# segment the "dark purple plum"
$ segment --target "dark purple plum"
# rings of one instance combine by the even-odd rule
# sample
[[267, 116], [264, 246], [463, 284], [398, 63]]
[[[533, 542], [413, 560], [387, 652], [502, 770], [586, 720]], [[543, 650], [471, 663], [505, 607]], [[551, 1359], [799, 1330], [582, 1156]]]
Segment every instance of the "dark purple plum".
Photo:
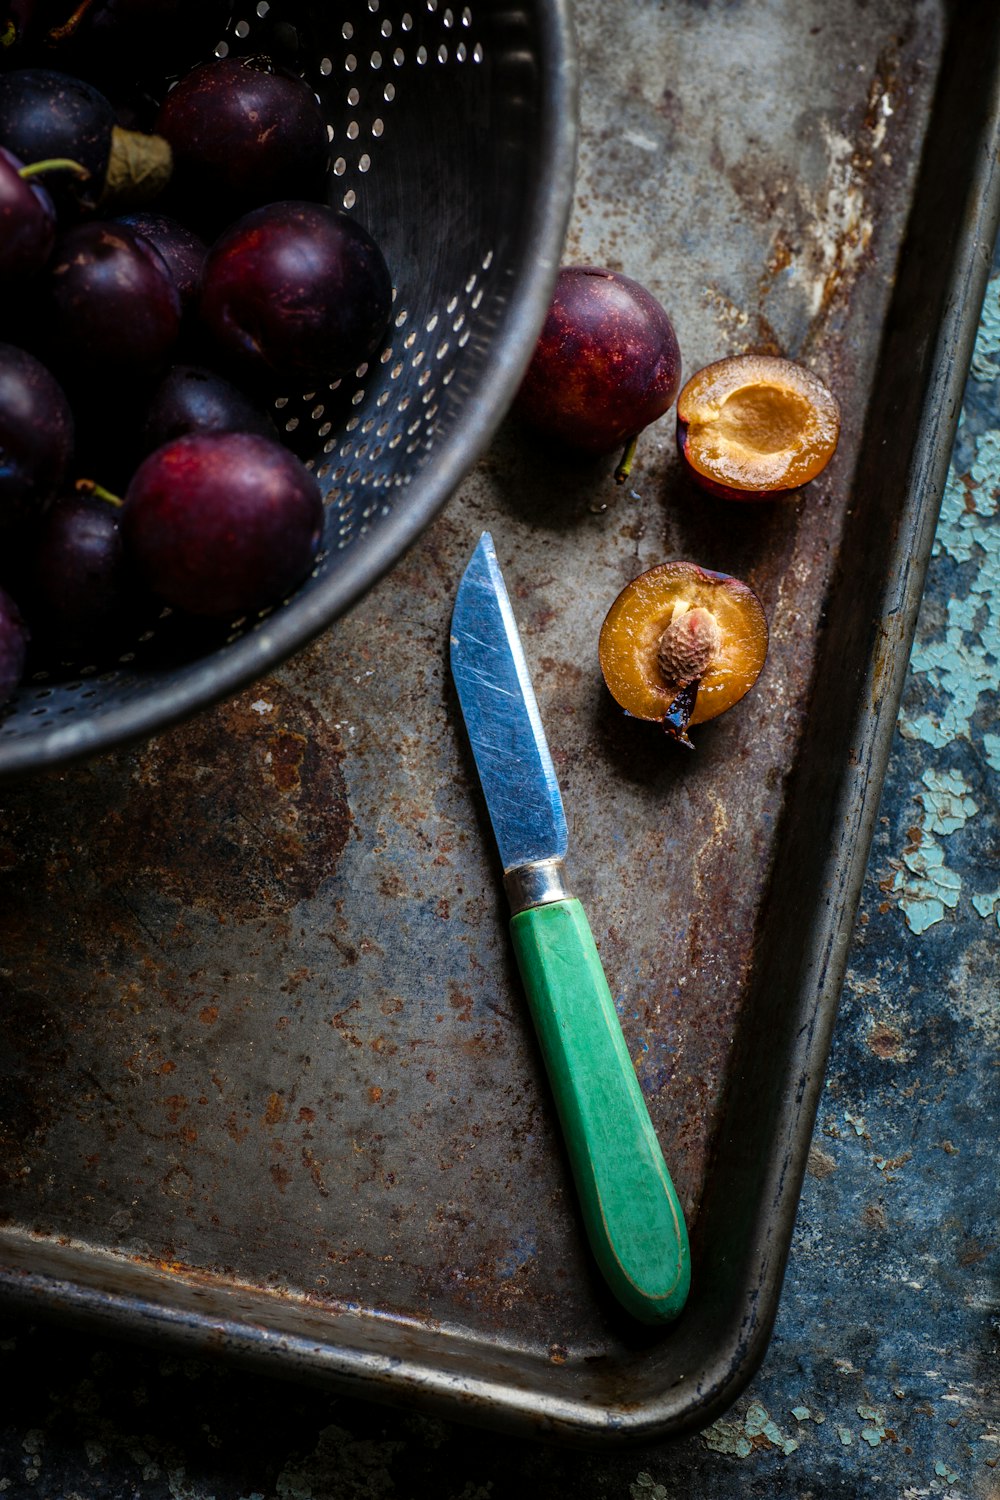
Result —
[[88, 645], [110, 630], [122, 614], [128, 595], [128, 570], [124, 556], [119, 506], [98, 495], [74, 490], [57, 496], [45, 514], [34, 544], [29, 613], [35, 636], [63, 646]]
[[176, 365], [169, 370], [151, 397], [140, 432], [140, 443], [143, 456], [157, 448], [180, 437], [198, 433], [247, 432], [278, 440], [277, 430], [267, 411], [237, 386], [213, 370], [193, 365]]
[[538, 343], [515, 402], [515, 409], [538, 431], [584, 453], [601, 455], [628, 448], [616, 477], [626, 478], [634, 439], [673, 404], [680, 386], [681, 356], [674, 328], [664, 308], [644, 286], [619, 273], [592, 266], [571, 266], [560, 269], [553, 298]]
[[106, 212], [142, 204], [161, 193], [169, 178], [171, 166], [169, 145], [156, 135], [122, 128], [110, 100], [89, 81], [63, 72], [42, 68], [22, 68], [0, 75], [0, 143], [26, 164], [55, 158], [75, 161], [79, 171], [49, 175], [46, 185], [54, 201], [61, 224], [100, 210]]
[[[40, 43], [55, 64], [106, 80], [116, 79], [125, 74], [164, 78], [187, 67], [220, 39], [233, 8], [232, 0], [38, 0], [39, 20], [45, 29]], [[36, 20], [35, 33], [41, 28]]]
[[85, 80], [44, 68], [23, 68], [0, 75], [0, 143], [24, 163], [57, 158], [74, 160], [88, 175], [84, 177], [70, 172], [49, 180], [47, 186], [60, 216], [73, 217], [95, 209], [105, 182], [116, 121], [114, 110], [104, 95]]
[[37, 273], [47, 261], [56, 237], [56, 212], [51, 196], [39, 181], [23, 174], [25, 164], [4, 147], [0, 147], [0, 279], [10, 281]]
[[46, 320], [45, 334], [59, 370], [66, 369], [75, 383], [90, 376], [153, 375], [166, 364], [180, 331], [181, 299], [166, 262], [150, 242], [127, 226], [109, 221], [95, 220], [73, 226], [59, 237], [50, 259], [43, 284]]
[[322, 496], [314, 475], [284, 446], [254, 433], [193, 434], [159, 448], [140, 464], [126, 492], [122, 521], [127, 555], [149, 589], [171, 606], [195, 616], [226, 618], [253, 612], [282, 600], [309, 572], [320, 545], [323, 520]]
[[50, 371], [33, 354], [9, 344], [0, 344], [0, 534], [38, 515], [65, 478], [73, 454], [74, 428], [71, 410], [64, 391]]
[[0, 705], [8, 702], [22, 680], [25, 666], [30, 633], [15, 602], [7, 592], [0, 587]]
[[380, 346], [388, 323], [392, 298], [391, 277], [379, 247], [365, 229], [349, 215], [330, 206], [301, 201], [282, 201], [253, 210], [225, 231], [210, 249], [204, 272], [199, 315], [222, 353], [254, 374], [300, 383], [338, 378], [358, 367]]
[[220, 225], [257, 206], [279, 199], [322, 199], [329, 157], [329, 145], [325, 119], [313, 90], [297, 75], [278, 67], [266, 56], [214, 59], [195, 66], [167, 94], [155, 123], [156, 132], [168, 141], [173, 151], [172, 193], [199, 216], [206, 212]]
[[167, 264], [179, 293], [183, 311], [196, 307], [200, 292], [201, 278], [208, 248], [203, 239], [191, 229], [170, 216], [150, 210], [139, 210], [117, 217], [114, 222], [123, 223], [152, 243]]

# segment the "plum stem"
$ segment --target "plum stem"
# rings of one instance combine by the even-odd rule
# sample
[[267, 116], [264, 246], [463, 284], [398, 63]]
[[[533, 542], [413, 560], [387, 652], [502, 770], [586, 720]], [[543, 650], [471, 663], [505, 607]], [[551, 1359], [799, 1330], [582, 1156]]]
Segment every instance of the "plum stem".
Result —
[[123, 499], [89, 478], [82, 478], [75, 481], [75, 489], [82, 493], [92, 494], [96, 497], [118, 508], [123, 506]]
[[688, 726], [695, 705], [700, 677], [686, 684], [680, 689], [670, 705], [662, 721], [662, 726], [669, 737], [692, 751], [695, 747], [688, 734]]
[[638, 432], [630, 438], [627, 442], [618, 465], [615, 470], [614, 475], [615, 483], [624, 484], [630, 474], [639, 436]]
[[57, 43], [73, 37], [94, 0], [80, 0], [80, 2], [71, 13], [65, 22], [50, 29], [47, 35], [49, 41]]
[[68, 158], [49, 158], [25, 165], [19, 169], [19, 176], [23, 179], [28, 179], [37, 174], [52, 170], [71, 170], [84, 179], [89, 178], [90, 172], [80, 163]]

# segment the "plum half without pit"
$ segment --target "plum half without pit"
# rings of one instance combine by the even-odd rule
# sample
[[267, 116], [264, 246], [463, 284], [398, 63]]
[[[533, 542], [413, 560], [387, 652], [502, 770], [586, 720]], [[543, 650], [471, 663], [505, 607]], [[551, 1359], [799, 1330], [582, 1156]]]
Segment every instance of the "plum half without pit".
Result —
[[622, 484], [630, 472], [638, 436], [672, 406], [680, 384], [681, 358], [675, 330], [666, 310], [644, 286], [623, 274], [595, 266], [566, 266], [558, 274], [554, 295], [538, 342], [515, 401], [515, 411], [536, 431], [580, 452], [595, 455], [622, 453], [614, 478]]
[[744, 502], [768, 500], [809, 483], [827, 466], [837, 446], [840, 429], [839, 403], [823, 381], [803, 365], [782, 357], [750, 353], [723, 358], [696, 372], [684, 385], [677, 402], [677, 443], [683, 466], [698, 487], [720, 498]]
[[754, 685], [764, 665], [768, 647], [768, 627], [761, 601], [749, 585], [729, 575], [708, 570], [688, 561], [668, 561], [644, 572], [623, 588], [606, 615], [599, 637], [599, 659], [605, 682], [614, 699], [633, 717], [661, 724], [670, 737], [693, 749], [688, 729], [718, 716], [738, 702]]

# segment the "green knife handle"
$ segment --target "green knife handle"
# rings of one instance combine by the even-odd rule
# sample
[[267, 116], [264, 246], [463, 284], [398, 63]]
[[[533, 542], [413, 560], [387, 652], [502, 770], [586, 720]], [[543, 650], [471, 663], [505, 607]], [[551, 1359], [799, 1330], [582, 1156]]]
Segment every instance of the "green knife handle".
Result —
[[568, 898], [518, 912], [511, 921], [512, 938], [557, 1108], [590, 1243], [604, 1277], [620, 1302], [633, 1316], [650, 1324], [676, 1318], [687, 1297], [690, 1279], [688, 1240], [683, 1216], [631, 1061], [586, 915], [578, 899]]

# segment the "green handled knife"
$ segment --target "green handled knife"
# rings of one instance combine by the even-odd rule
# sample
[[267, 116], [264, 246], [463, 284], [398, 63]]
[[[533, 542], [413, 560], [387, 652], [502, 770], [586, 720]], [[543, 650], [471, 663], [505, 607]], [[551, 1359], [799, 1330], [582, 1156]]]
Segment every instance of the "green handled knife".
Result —
[[568, 893], [562, 874], [568, 835], [561, 797], [512, 610], [490, 534], [484, 533], [462, 578], [455, 601], [450, 638], [451, 667], [504, 871], [504, 882], [512, 910], [511, 936], [558, 1112], [587, 1233], [596, 1261], [612, 1291], [629, 1314], [649, 1324], [667, 1321], [679, 1314], [689, 1290], [690, 1260], [684, 1219], [630, 1058], [587, 918], [579, 901]]

